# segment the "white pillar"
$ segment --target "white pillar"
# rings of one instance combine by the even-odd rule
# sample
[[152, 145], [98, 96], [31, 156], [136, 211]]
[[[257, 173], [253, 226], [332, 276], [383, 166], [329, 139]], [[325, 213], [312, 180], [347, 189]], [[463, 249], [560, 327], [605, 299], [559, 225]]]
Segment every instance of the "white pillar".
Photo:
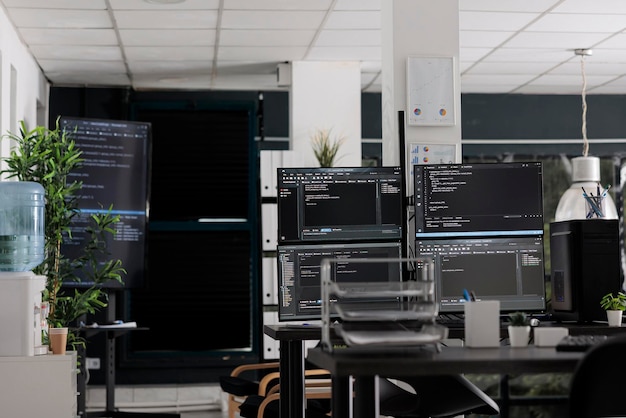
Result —
[[[404, 111], [405, 143], [420, 142], [435, 144], [456, 144], [456, 162], [460, 162], [461, 154], [461, 128], [459, 50], [459, 0], [395, 0], [381, 2], [382, 28], [382, 58], [383, 62], [382, 107], [383, 165], [400, 165], [399, 130], [401, 126], [398, 121], [398, 111]], [[453, 73], [453, 96], [455, 119], [456, 124], [431, 126], [410, 126], [405, 123], [408, 118], [407, 99], [407, 59], [409, 57], [452, 57], [454, 62]]]
[[360, 64], [356, 62], [310, 62], [296, 61], [291, 64], [290, 111], [290, 148], [301, 153], [306, 167], [319, 167], [311, 146], [311, 139], [317, 130], [331, 130], [331, 136], [344, 139], [334, 166], [361, 167], [361, 83]]

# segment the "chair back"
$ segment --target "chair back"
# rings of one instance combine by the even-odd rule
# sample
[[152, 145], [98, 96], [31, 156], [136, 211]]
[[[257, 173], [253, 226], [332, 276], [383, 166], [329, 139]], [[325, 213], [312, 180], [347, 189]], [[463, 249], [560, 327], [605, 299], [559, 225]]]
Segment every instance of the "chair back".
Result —
[[588, 350], [578, 364], [572, 376], [569, 398], [570, 418], [606, 417], [611, 416], [626, 416], [626, 403], [624, 399], [626, 386], [624, 382], [626, 374], [626, 335], [620, 335], [611, 337]]

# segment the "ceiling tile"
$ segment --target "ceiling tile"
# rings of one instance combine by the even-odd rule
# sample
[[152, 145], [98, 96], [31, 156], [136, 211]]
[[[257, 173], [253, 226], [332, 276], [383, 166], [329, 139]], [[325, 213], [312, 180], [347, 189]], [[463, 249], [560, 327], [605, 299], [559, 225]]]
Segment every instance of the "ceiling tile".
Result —
[[195, 47], [191, 46], [187, 47], [178, 46], [174, 47], [167, 46], [155, 47], [140, 46], [142, 47], [129, 46], [124, 48], [125, 53], [128, 60], [162, 60], [166, 61], [187, 60], [193, 61], [196, 60], [203, 60], [212, 59], [214, 52], [214, 47]]
[[45, 28], [24, 28], [21, 32], [25, 42], [31, 45], [117, 45], [118, 41], [114, 29], [67, 29], [55, 28], [51, 29]]
[[[113, 61], [96, 61], [76, 60], [72, 60], [72, 71], [75, 72], [92, 72], [90, 73], [99, 72], [124, 73], [126, 70], [123, 60]], [[67, 60], [54, 60], [42, 59], [37, 61], [44, 71], [49, 72], [60, 73], [67, 69]]]
[[341, 10], [381, 10], [381, 0], [336, 0], [334, 10], [340, 11]]
[[559, 48], [565, 50], [572, 51], [576, 48], [586, 48], [605, 39], [607, 35], [606, 33], [560, 32], [525, 32], [512, 37], [504, 46], [508, 48]]
[[513, 35], [516, 32], [506, 31], [490, 31], [468, 30], [460, 31], [459, 42], [461, 47], [495, 47], [501, 44]]
[[559, 3], [552, 11], [556, 13], [568, 13], [591, 14], [626, 14], [626, 3], [622, 0], [604, 0], [600, 1], [578, 0], [568, 0]]
[[598, 14], [550, 14], [542, 17], [528, 27], [527, 31], [552, 32], [588, 32], [609, 33], [623, 30], [626, 26], [626, 19], [624, 15]]
[[186, 0], [181, 3], [150, 3], [144, 0], [108, 0], [114, 10], [219, 10], [220, 0]]
[[459, 30], [479, 30], [502, 31], [516, 31], [521, 29], [540, 16], [538, 13], [509, 13], [487, 12], [467, 12], [461, 11], [459, 14]]
[[268, 62], [278, 62], [302, 60], [306, 51], [306, 47], [264, 47], [219, 47], [218, 56], [219, 60], [242, 61], [258, 60]]
[[35, 9], [13, 8], [9, 10], [9, 16], [17, 27], [28, 28], [112, 28], [113, 25], [106, 10], [72, 10], [50, 9]]
[[382, 59], [380, 48], [374, 47], [362, 47], [355, 46], [351, 47], [316, 47], [312, 48], [307, 56], [307, 59], [320, 61], [324, 60], [335, 61], [333, 60], [346, 61], [359, 61], [360, 59], [364, 59], [374, 61]]
[[[118, 61], [122, 60], [122, 56], [120, 48], [116, 46], [65, 46], [61, 48], [50, 48], [49, 46], [35, 45], [30, 48], [39, 59], [53, 59], [64, 60], [70, 63], [74, 60], [88, 60], [97, 61], [101, 60], [108, 61]], [[71, 69], [71, 63], [68, 67]]]
[[541, 74], [551, 69], [554, 64], [550, 62], [548, 63], [523, 63], [493, 62], [484, 62], [484, 61], [474, 65], [468, 73], [469, 75], [488, 74]]
[[490, 0], [462, 0], [459, 2], [460, 10], [465, 11], [481, 11], [520, 12], [542, 12], [558, 4], [564, 0], [536, 0], [514, 1]]
[[120, 39], [125, 46], [213, 46], [216, 39], [216, 30], [187, 29], [170, 29], [166, 30], [162, 29], [121, 29], [119, 32]]
[[292, 11], [239, 11], [225, 10], [223, 14], [221, 23], [224, 29], [297, 29], [301, 30], [306, 29], [317, 29], [324, 19], [325, 13], [317, 11], [304, 11], [300, 12]]
[[114, 15], [119, 28], [124, 29], [216, 29], [218, 15], [216, 11], [189, 10], [185, 11], [151, 11], [116, 11]]
[[290, 30], [288, 33], [284, 30], [243, 30], [225, 29], [220, 32], [220, 46], [270, 46], [274, 45], [283, 46], [309, 46], [315, 35], [315, 30]]
[[6, 7], [25, 8], [57, 9], [93, 9], [106, 10], [106, 0], [91, 0], [87, 1], [83, 0], [53, 0], [55, 1], [47, 0], [3, 0], [2, 2]]
[[129, 61], [129, 69], [135, 74], [139, 74], [143, 75], [150, 74], [160, 74], [161, 77], [167, 77], [174, 78], [180, 76], [185, 76], [189, 74], [209, 74], [213, 67], [212, 60], [207, 59], [205, 60], [196, 60], [184, 62], [180, 60], [176, 61], [157, 60], [155, 61], [145, 60], [139, 61], [135, 60]]
[[381, 35], [380, 30], [322, 30], [319, 35], [316, 42], [316, 46], [381, 46]]
[[327, 29], [340, 29], [344, 30], [349, 29], [376, 29], [380, 30], [381, 26], [381, 16], [379, 11], [335, 11], [329, 15], [328, 19], [324, 27]]

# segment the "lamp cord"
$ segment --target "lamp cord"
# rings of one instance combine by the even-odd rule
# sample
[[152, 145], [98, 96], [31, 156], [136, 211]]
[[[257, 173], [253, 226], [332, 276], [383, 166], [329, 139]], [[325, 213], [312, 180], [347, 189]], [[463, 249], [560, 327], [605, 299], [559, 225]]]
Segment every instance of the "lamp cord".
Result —
[[586, 95], [586, 90], [587, 84], [585, 72], [585, 55], [581, 55], [581, 68], [583, 84], [582, 85], [582, 125], [583, 147], [583, 156], [587, 157], [589, 149], [589, 145], [587, 136], [586, 117], [587, 110]]

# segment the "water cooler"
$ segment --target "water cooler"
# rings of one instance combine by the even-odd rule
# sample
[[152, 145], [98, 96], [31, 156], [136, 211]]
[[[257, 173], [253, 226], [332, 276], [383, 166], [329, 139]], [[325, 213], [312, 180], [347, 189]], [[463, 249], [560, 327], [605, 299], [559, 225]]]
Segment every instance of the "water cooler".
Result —
[[44, 260], [44, 239], [45, 193], [43, 187], [37, 182], [0, 182], [0, 319], [0, 356], [30, 356], [48, 353], [48, 347], [42, 345], [42, 321], [45, 321], [45, 313], [42, 313], [42, 292], [45, 287], [46, 277], [34, 274], [31, 270]]

